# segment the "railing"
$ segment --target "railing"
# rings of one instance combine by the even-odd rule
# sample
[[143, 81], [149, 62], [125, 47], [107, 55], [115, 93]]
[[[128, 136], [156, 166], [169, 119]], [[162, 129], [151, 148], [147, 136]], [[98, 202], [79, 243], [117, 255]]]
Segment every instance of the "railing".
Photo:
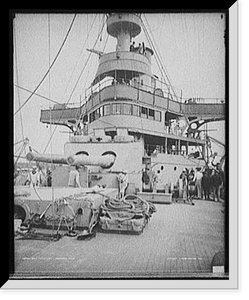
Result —
[[[149, 144], [145, 144], [144, 147], [145, 152], [147, 156], [151, 156], [155, 155], [159, 153], [164, 153], [172, 155], [180, 155], [185, 157], [190, 156], [195, 156], [193, 155], [197, 152], [195, 151], [189, 151], [189, 149], [179, 149], [167, 148], [166, 150], [164, 145]], [[201, 154], [198, 150], [199, 154], [200, 156]]]
[[223, 104], [225, 103], [225, 99], [223, 98], [184, 98], [182, 102], [186, 104]]
[[204, 116], [211, 115], [219, 117], [219, 116], [224, 117], [225, 115], [225, 113], [224, 104], [216, 103], [209, 103], [205, 102], [207, 103], [191, 104], [187, 104], [183, 106], [182, 107], [182, 112], [187, 115], [202, 115]]
[[[145, 92], [154, 93], [159, 96], [166, 98], [179, 103], [190, 104], [225, 104], [225, 98], [202, 98], [198, 97], [190, 98], [182, 98], [182, 91], [175, 87], [173, 87], [158, 79], [147, 75], [142, 75], [138, 80], [135, 76], [132, 80], [126, 79], [126, 75], [122, 78], [115, 78], [109, 77], [104, 79], [99, 83], [95, 84], [95, 85], [88, 88], [85, 95], [86, 97], [90, 97], [91, 94], [95, 92], [99, 92], [105, 87], [110, 86], [108, 85], [124, 84], [132, 87], [137, 88]], [[155, 83], [152, 84], [146, 84], [145, 81], [150, 81]]]
[[158, 84], [150, 85], [149, 85], [143, 82], [147, 80], [154, 80], [154, 78], [152, 79], [149, 76], [143, 75], [140, 79], [134, 78], [130, 80], [125, 78], [126, 77], [121, 78], [117, 77], [118, 78], [111, 78], [109, 77], [104, 79], [100, 82], [94, 85], [95, 86], [91, 86], [86, 90], [85, 97], [88, 99], [93, 93], [97, 93], [99, 92], [104, 88], [113, 85], [117, 85], [122, 84], [136, 88], [146, 92], [152, 93], [153, 94], [154, 93], [159, 96], [181, 103], [182, 102], [182, 98], [173, 94], [172, 87], [160, 81], [155, 79]]
[[59, 109], [57, 110], [63, 109], [61, 110], [65, 109], [78, 108], [86, 101], [81, 101], [77, 102], [67, 103], [56, 104], [51, 108], [54, 109]]
[[[210, 107], [204, 104], [223, 104], [226, 102], [221, 98], [193, 98], [187, 99], [176, 97], [171, 93], [169, 86], [158, 80], [155, 81], [160, 83], [162, 88], [165, 86], [165, 89], [159, 88], [157, 83], [153, 85], [144, 84], [143, 80], [147, 79], [140, 77], [140, 80], [134, 80], [137, 78], [130, 80], [126, 80], [126, 78], [120, 78], [106, 77], [101, 81], [85, 90], [84, 97], [82, 94], [79, 102], [56, 104], [53, 106], [53, 110], [63, 111], [64, 110], [77, 109], [81, 110], [83, 104], [87, 104], [87, 109], [88, 111], [103, 101], [108, 100], [108, 97], [115, 98], [120, 98], [125, 97], [130, 100], [139, 100], [138, 95], [144, 104], [154, 105], [176, 113], [197, 114], [213, 114], [224, 115], [224, 106]], [[63, 112], [63, 118], [66, 118], [67, 112]], [[109, 90], [110, 87], [114, 87], [112, 91]], [[78, 116], [79, 111], [75, 111]], [[149, 77], [152, 79], [156, 79], [153, 77]], [[132, 86], [132, 89], [127, 88]]]
[[[125, 51], [119, 50], [118, 52], [119, 58], [121, 61], [124, 60], [131, 60], [137, 62], [141, 62], [149, 66], [148, 58], [145, 54], [145, 51], [144, 53], [140, 53], [138, 47], [136, 47], [135, 46], [134, 51]], [[99, 60], [99, 65], [101, 65], [109, 62], [114, 60], [115, 62], [117, 59], [117, 51], [111, 51], [113, 52], [109, 52], [102, 55], [101, 56]], [[152, 51], [150, 48], [146, 47], [146, 51]]]
[[[119, 14], [117, 12], [115, 13], [106, 13], [106, 16], [109, 17], [113, 16], [114, 15]], [[135, 16], [141, 17], [141, 13], [128, 13], [130, 14], [137, 15]]]
[[50, 122], [51, 119], [52, 122], [58, 122], [58, 120], [65, 120], [63, 119], [72, 120], [79, 119], [81, 114], [81, 109], [78, 107], [74, 107], [76, 108], [65, 108], [61, 109], [55, 108], [51, 110], [50, 109], [44, 110], [41, 111], [41, 116], [40, 118], [41, 122]]

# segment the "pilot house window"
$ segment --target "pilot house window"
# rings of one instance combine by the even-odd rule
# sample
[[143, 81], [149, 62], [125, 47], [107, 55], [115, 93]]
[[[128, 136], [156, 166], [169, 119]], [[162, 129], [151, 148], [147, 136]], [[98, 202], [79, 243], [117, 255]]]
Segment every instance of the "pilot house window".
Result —
[[146, 118], [147, 118], [148, 109], [144, 107], [141, 107], [141, 117]]
[[135, 116], [139, 116], [139, 106], [135, 105], [133, 105], [132, 115], [133, 114]]
[[90, 121], [90, 123], [94, 121], [95, 121], [95, 112], [91, 112], [93, 113], [90, 113], [89, 117]]
[[155, 116], [155, 111], [153, 109], [149, 109], [148, 112], [148, 118], [152, 120], [154, 120]]
[[113, 114], [121, 114], [121, 104], [113, 104]]
[[123, 104], [123, 114], [126, 115], [131, 115], [131, 106], [132, 108], [131, 104]]
[[104, 105], [103, 115], [106, 116], [106, 115], [110, 115], [111, 113], [111, 108], [110, 110], [111, 107], [109, 103], [108, 105]]
[[[130, 103], [114, 103], [112, 104], [105, 104], [89, 114], [89, 121], [90, 123], [102, 117], [102, 116], [113, 115], [131, 115], [161, 122], [162, 118], [161, 117], [161, 112], [156, 110], [141, 106], [129, 104]], [[87, 122], [87, 116], [86, 114], [83, 118], [83, 122]]]
[[155, 111], [155, 120], [160, 122], [161, 120], [161, 112], [159, 111]]

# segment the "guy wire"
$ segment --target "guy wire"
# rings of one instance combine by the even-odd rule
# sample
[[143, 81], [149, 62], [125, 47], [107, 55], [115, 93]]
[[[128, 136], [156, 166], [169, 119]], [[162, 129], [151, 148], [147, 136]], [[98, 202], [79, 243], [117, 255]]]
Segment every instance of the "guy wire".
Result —
[[[48, 14], [48, 54], [49, 66], [49, 70], [51, 67], [51, 33], [50, 18], [50, 14]], [[52, 222], [52, 234], [54, 234], [54, 193], [53, 182], [51, 185], [52, 207], [52, 217], [53, 215]], [[51, 99], [51, 72], [49, 72], [48, 77], [48, 89], [49, 97], [47, 98]], [[52, 108], [51, 104], [51, 100], [49, 101], [50, 119], [50, 136], [52, 136], [52, 115], [51, 108]], [[53, 161], [52, 157], [53, 149], [52, 141], [51, 139], [50, 149], [51, 159], [50, 166], [51, 170], [51, 174], [52, 174], [53, 168]]]

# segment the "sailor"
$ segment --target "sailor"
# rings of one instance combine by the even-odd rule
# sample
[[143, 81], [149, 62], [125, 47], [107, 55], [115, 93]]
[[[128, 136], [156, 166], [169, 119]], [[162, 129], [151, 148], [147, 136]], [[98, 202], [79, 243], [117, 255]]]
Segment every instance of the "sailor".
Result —
[[[213, 191], [213, 200], [216, 201], [216, 197], [217, 197], [217, 201], [220, 201], [220, 191], [222, 186], [223, 180], [222, 181], [222, 176], [221, 172], [217, 169], [213, 169], [212, 172], [210, 179], [211, 186]], [[219, 168], [219, 165], [218, 166]]]
[[195, 187], [197, 191], [197, 197], [198, 199], [202, 199], [202, 180], [203, 174], [200, 167], [197, 167], [196, 170], [195, 179], [196, 177], [195, 186]]
[[150, 178], [148, 173], [148, 169], [146, 168], [145, 168], [142, 173], [142, 179], [143, 187], [143, 191], [146, 187], [146, 184], [147, 186], [150, 182]]
[[134, 52], [135, 48], [135, 42], [133, 40], [133, 42], [130, 46], [130, 51], [133, 52]]
[[183, 180], [181, 174], [178, 181], [179, 198], [183, 198]]
[[170, 182], [170, 190], [172, 194], [173, 194], [175, 190], [175, 186], [177, 186], [178, 182], [178, 176], [176, 171], [177, 169], [176, 165], [174, 168], [174, 173], [172, 175], [172, 180]]
[[37, 185], [40, 186], [45, 186], [45, 183], [46, 179], [43, 171], [41, 166], [38, 166], [37, 177]]
[[124, 197], [125, 191], [128, 185], [128, 177], [127, 172], [126, 170], [122, 170], [120, 174], [118, 176], [119, 192], [119, 199], [122, 199]]
[[70, 168], [72, 168], [69, 174], [69, 178], [68, 185], [70, 187], [77, 187], [81, 188], [81, 187], [79, 179], [79, 167], [77, 166], [73, 166]]
[[20, 170], [16, 170], [16, 171], [14, 175], [14, 185], [19, 186], [19, 185], [23, 185], [23, 180], [24, 176], [23, 178], [21, 171]]
[[210, 195], [211, 183], [211, 176], [212, 170], [208, 165], [207, 163], [206, 166], [204, 168], [202, 180], [202, 191], [203, 189], [204, 198], [205, 200], [209, 200]]
[[186, 170], [184, 169], [181, 174], [180, 177], [181, 181], [182, 195], [182, 196], [184, 203], [187, 201], [188, 194], [188, 190], [187, 175]]
[[138, 53], [143, 54], [143, 48], [141, 44], [142, 43], [139, 43], [138, 52]]
[[52, 173], [48, 168], [47, 170], [46, 177], [47, 181], [46, 185], [49, 187], [53, 186], [52, 185]]
[[146, 55], [145, 54], [145, 50], [146, 51], [144, 42], [142, 42], [142, 54]]
[[151, 182], [152, 180], [151, 185], [152, 183], [152, 189], [153, 193], [156, 193], [157, 191], [157, 186], [159, 179], [158, 181], [158, 177], [156, 173], [154, 172], [156, 171], [152, 171], [152, 175]]
[[116, 46], [116, 58], [119, 59], [120, 57], [120, 46], [118, 43]]
[[192, 200], [193, 200], [193, 199], [195, 195], [195, 183], [196, 179], [195, 177], [195, 173], [193, 169], [192, 168], [190, 172], [189, 172], [187, 180], [188, 180], [188, 200], [191, 205], [195, 205]]
[[37, 186], [38, 184], [38, 175], [37, 168], [35, 167], [33, 167], [31, 172], [30, 175], [30, 185]]
[[182, 183], [182, 197], [185, 204], [187, 200], [188, 204], [195, 205], [192, 200], [193, 196], [193, 190], [195, 190], [191, 187], [193, 186], [192, 182], [194, 179], [194, 172], [189, 172], [188, 169], [184, 169], [181, 174], [180, 177], [181, 181], [182, 179], [181, 185]]

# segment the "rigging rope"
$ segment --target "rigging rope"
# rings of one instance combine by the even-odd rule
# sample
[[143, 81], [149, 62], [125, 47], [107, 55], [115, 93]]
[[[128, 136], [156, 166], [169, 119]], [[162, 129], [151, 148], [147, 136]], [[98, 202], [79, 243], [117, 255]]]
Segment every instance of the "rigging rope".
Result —
[[[66, 107], [70, 100], [79, 82], [89, 60], [91, 56], [92, 52], [90, 52], [88, 57], [82, 70], [75, 84], [67, 102], [65, 106]], [[62, 111], [55, 127], [43, 152], [44, 154], [46, 150], [59, 124], [59, 123], [63, 116], [66, 108], [65, 107]], [[94, 44], [93, 48], [95, 47], [96, 43], [97, 43], [101, 33], [102, 33], [104, 27], [104, 23], [102, 27], [102, 28]]]
[[[81, 112], [77, 121], [76, 124], [79, 124], [81, 119], [83, 118], [83, 114], [84, 115], [87, 113], [86, 108], [86, 107], [85, 103], [83, 103]], [[105, 23], [104, 17], [106, 16], [103, 16], [102, 24], [102, 28], [100, 33], [99, 34], [102, 40], [102, 34]], [[102, 50], [103, 54], [109, 37], [109, 34], [108, 34], [103, 48]], [[109, 123], [107, 124], [110, 124], [115, 127], [113, 124]], [[84, 99], [86, 102], [86, 95]], [[94, 24], [92, 24], [91, 29], [93, 25]], [[88, 73], [87, 76], [88, 78]], [[100, 119], [99, 121], [101, 121]], [[97, 17], [97, 14], [96, 15]], [[89, 74], [89, 71], [88, 72]]]
[[[59, 102], [47, 97], [32, 91], [26, 88], [19, 86], [21, 85], [14, 84], [14, 86], [18, 87], [18, 88], [33, 94], [44, 99], [59, 105], [62, 103], [60, 102]], [[96, 14], [94, 19], [91, 25], [91, 27], [88, 33], [85, 41], [82, 47], [82, 49], [80, 55], [79, 55], [75, 64], [69, 80], [70, 81], [77, 65], [79, 61], [81, 55], [82, 55], [86, 41], [88, 38], [91, 30], [96, 19], [97, 15], [98, 14]], [[66, 91], [67, 87], [65, 90]], [[64, 93], [65, 95], [65, 92]]]
[[107, 42], [109, 38], [109, 34], [108, 34], [102, 51], [103, 53], [107, 44]]
[[[16, 80], [17, 84], [19, 84], [19, 80], [18, 67], [17, 52], [17, 48], [16, 33], [15, 22], [14, 24], [14, 38], [15, 54], [15, 58], [16, 74]], [[24, 141], [24, 135], [23, 124], [22, 113], [20, 113], [20, 117], [21, 131], [22, 138]], [[20, 95], [19, 88], [17, 92], [17, 93], [19, 108], [21, 107]]]
[[35, 95], [49, 101], [50, 102], [54, 102], [52, 103], [58, 104], [60, 105], [61, 103], [54, 100], [52, 100], [52, 99], [37, 93], [33, 93], [33, 91], [30, 90], [26, 88], [20, 86], [16, 84], [13, 85], [20, 89], [26, 91], [30, 93], [32, 93]]
[[19, 141], [15, 143], [14, 142], [14, 146], [22, 142], [27, 141], [29, 140], [26, 138], [24, 139]]
[[[85, 50], [85, 45], [88, 40], [88, 38], [95, 22], [96, 20], [97, 14], [96, 14], [92, 23], [89, 30], [88, 28], [87, 31], [87, 35], [83, 45], [81, 49], [81, 51], [78, 57], [71, 74], [70, 77], [68, 81], [67, 87], [65, 89], [64, 93], [62, 97], [64, 97], [64, 95], [65, 95], [68, 88], [70, 82], [77, 66], [84, 50]], [[88, 26], [88, 20], [87, 22], [87, 28]], [[88, 17], [88, 14], [87, 15]]]
[[14, 169], [16, 166], [18, 161], [21, 156], [21, 155], [24, 150], [26, 155], [26, 147], [29, 141], [28, 139], [25, 139], [22, 145], [21, 150], [20, 149], [19, 155], [16, 156], [15, 154], [14, 157], [17, 157], [15, 162], [14, 165]]
[[70, 26], [64, 39], [61, 46], [54, 59], [46, 73], [44, 75], [42, 79], [37, 86], [33, 91], [32, 93], [21, 106], [17, 110], [14, 114], [15, 115], [26, 105], [31, 98], [41, 85], [49, 73], [56, 61], [67, 39], [73, 25], [77, 14], [75, 14], [70, 25]]
[[160, 59], [160, 54], [158, 50], [155, 48], [158, 48], [154, 37], [149, 25], [149, 23], [145, 15], [144, 14], [144, 18], [148, 25], [148, 27], [150, 31], [151, 37], [153, 38], [154, 42], [154, 45], [152, 40], [152, 39], [151, 39], [146, 27], [145, 26], [145, 25], [142, 19], [142, 25], [145, 33], [147, 37], [149, 42], [151, 43], [151, 47], [154, 48], [155, 54], [155, 58], [156, 56], [160, 65], [158, 66], [161, 67], [164, 73], [164, 74], [168, 81], [170, 87], [173, 92], [174, 96], [177, 98], [177, 96], [174, 90], [168, 75], [165, 69], [166, 69], [163, 64], [161, 57]]

